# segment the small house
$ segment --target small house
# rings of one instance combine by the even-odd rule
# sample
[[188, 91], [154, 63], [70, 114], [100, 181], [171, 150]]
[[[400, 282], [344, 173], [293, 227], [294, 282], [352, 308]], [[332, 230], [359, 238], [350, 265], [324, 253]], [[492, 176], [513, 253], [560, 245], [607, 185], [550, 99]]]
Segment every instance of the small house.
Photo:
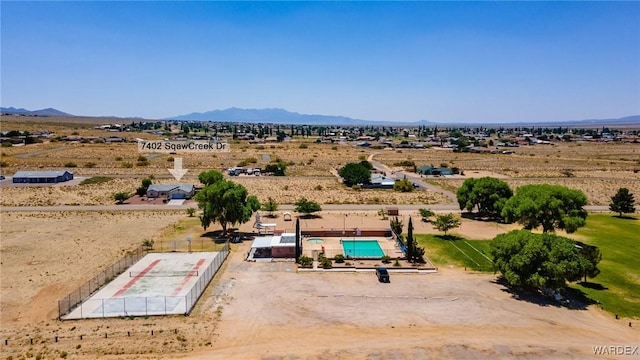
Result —
[[65, 182], [73, 179], [73, 173], [65, 170], [63, 171], [17, 171], [13, 176], [13, 183], [56, 183]]
[[445, 167], [422, 166], [416, 168], [416, 170], [418, 174], [425, 175], [440, 176], [453, 175], [453, 173], [452, 169]]
[[171, 184], [167, 185], [153, 184], [148, 187], [146, 194], [148, 198], [154, 198], [165, 197], [171, 199], [189, 199], [193, 197], [195, 193], [195, 188], [193, 184]]
[[385, 176], [386, 175], [376, 173], [371, 175], [370, 186], [374, 188], [380, 188], [385, 189], [393, 188], [394, 185], [396, 181], [396, 179]]

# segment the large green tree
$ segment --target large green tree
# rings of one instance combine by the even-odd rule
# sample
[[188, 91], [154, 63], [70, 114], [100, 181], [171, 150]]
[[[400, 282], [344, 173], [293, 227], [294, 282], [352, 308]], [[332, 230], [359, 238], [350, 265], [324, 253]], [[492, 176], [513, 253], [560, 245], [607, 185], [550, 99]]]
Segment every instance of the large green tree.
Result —
[[309, 215], [315, 212], [321, 211], [322, 210], [320, 205], [316, 202], [312, 200], [309, 200], [304, 197], [301, 197], [295, 204], [295, 206], [294, 211], [302, 213], [306, 215]]
[[609, 209], [613, 212], [618, 212], [621, 218], [623, 213], [635, 213], [635, 202], [634, 195], [626, 188], [619, 188], [616, 194], [611, 197], [611, 201], [609, 205]]
[[525, 230], [514, 230], [507, 233], [498, 235], [492, 242], [489, 252], [493, 259], [495, 265], [509, 285], [541, 289], [545, 288], [556, 289], [564, 287], [567, 281], [577, 281], [585, 271], [586, 260], [581, 256], [579, 247], [570, 239], [549, 233], [535, 234]]
[[345, 185], [350, 187], [357, 184], [366, 184], [370, 183], [371, 177], [370, 170], [366, 166], [361, 163], [348, 163], [338, 171], [339, 175], [343, 178], [343, 182]]
[[508, 199], [512, 197], [513, 193], [507, 183], [496, 178], [490, 177], [484, 177], [480, 178], [470, 178], [465, 180], [463, 184], [456, 193], [458, 202], [461, 210], [465, 209], [471, 213], [476, 207], [480, 216], [484, 217], [497, 218], [501, 217], [501, 213], [504, 206]]
[[206, 230], [213, 221], [221, 224], [224, 236], [226, 235], [228, 225], [234, 225], [244, 223], [250, 220], [252, 214], [260, 208], [260, 204], [255, 196], [249, 196], [245, 187], [231, 181], [221, 180], [205, 187], [197, 194], [195, 198], [199, 207], [202, 211], [200, 218], [202, 226]]
[[582, 191], [567, 188], [563, 186], [545, 184], [524, 185], [516, 190], [516, 194], [506, 202], [502, 211], [502, 215], [507, 222], [519, 222], [528, 230], [542, 226], [543, 232], [552, 232], [556, 229], [563, 229], [568, 233], [572, 233], [586, 224], [587, 211], [583, 208], [587, 202], [587, 198]]
[[206, 186], [211, 185], [219, 181], [223, 180], [223, 176], [222, 173], [216, 170], [208, 170], [210, 171], [203, 172], [199, 174], [198, 178], [201, 183]]

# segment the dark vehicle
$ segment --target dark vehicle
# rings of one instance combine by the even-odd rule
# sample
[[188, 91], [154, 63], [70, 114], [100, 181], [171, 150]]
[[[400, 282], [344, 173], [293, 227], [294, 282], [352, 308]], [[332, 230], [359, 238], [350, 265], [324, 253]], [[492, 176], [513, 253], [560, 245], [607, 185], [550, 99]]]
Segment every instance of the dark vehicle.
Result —
[[388, 283], [390, 283], [390, 279], [388, 270], [384, 267], [380, 267], [376, 268], [376, 275], [377, 277], [379, 282]]

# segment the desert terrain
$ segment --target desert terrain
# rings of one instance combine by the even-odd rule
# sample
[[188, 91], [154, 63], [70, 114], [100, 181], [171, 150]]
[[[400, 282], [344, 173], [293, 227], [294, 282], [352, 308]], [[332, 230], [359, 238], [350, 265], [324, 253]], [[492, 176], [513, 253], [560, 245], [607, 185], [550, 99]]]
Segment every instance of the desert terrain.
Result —
[[425, 180], [454, 192], [466, 178], [482, 175], [501, 178], [513, 188], [530, 183], [547, 183], [558, 184], [581, 190], [587, 195], [590, 205], [608, 205], [611, 196], [621, 187], [626, 187], [633, 193], [640, 193], [640, 145], [636, 143], [554, 142], [549, 145], [519, 146], [512, 155], [496, 154], [456, 153], [449, 149], [379, 149], [358, 147], [351, 143], [315, 143], [315, 137], [295, 138], [290, 142], [265, 144], [250, 144], [246, 141], [222, 138], [230, 143], [231, 151], [226, 153], [187, 153], [178, 155], [138, 152], [136, 143], [92, 143], [53, 141], [56, 137], [73, 136], [96, 137], [120, 136], [130, 141], [140, 138], [162, 139], [161, 136], [138, 132], [106, 132], [93, 127], [114, 119], [41, 118], [36, 122], [20, 117], [3, 116], [2, 131], [21, 130], [31, 131], [46, 130], [53, 132], [56, 136], [42, 143], [23, 146], [3, 147], [0, 153], [0, 174], [10, 176], [18, 170], [71, 170], [76, 177], [106, 176], [111, 180], [102, 183], [73, 186], [58, 185], [53, 187], [33, 188], [28, 191], [12, 186], [8, 182], [0, 183], [3, 194], [0, 205], [5, 206], [38, 205], [96, 205], [113, 204], [113, 193], [124, 191], [134, 192], [141, 179], [152, 175], [156, 183], [176, 182], [166, 170], [173, 167], [174, 156], [183, 158], [183, 167], [189, 170], [182, 181], [198, 184], [197, 176], [200, 172], [215, 169], [222, 171], [246, 161], [250, 166], [263, 167], [272, 161], [280, 160], [287, 164], [286, 177], [234, 177], [262, 202], [270, 196], [278, 203], [292, 203], [301, 196], [325, 204], [443, 204], [451, 201], [436, 191], [418, 191], [402, 193], [379, 190], [358, 191], [342, 186], [333, 172], [348, 163], [368, 159], [378, 161], [393, 171], [408, 170], [395, 165], [401, 161], [413, 161], [417, 166], [426, 165], [458, 167], [465, 175], [451, 178], [425, 176]]
[[[149, 238], [161, 245], [189, 235], [201, 244], [212, 241], [201, 229], [186, 225], [198, 221], [182, 211], [163, 207], [146, 211], [0, 211], [0, 358], [153, 359], [157, 358], [222, 359], [395, 359], [478, 358], [565, 359], [604, 358], [593, 354], [592, 345], [639, 345], [638, 325], [630, 326], [594, 305], [587, 308], [577, 304], [571, 308], [533, 298], [519, 299], [501, 285], [493, 274], [467, 272], [459, 268], [439, 267], [436, 274], [391, 274], [391, 284], [379, 284], [372, 272], [296, 272], [292, 262], [250, 263], [243, 261], [251, 241], [232, 245], [232, 254], [189, 316], [58, 321], [57, 301]], [[529, 183], [556, 183], [584, 191], [591, 205], [606, 205], [619, 187], [627, 187], [633, 193], [640, 194], [640, 148], [634, 143], [564, 143], [519, 147], [512, 155], [455, 153], [440, 148], [389, 150], [356, 147], [351, 144], [316, 144], [313, 138], [295, 138], [292, 142], [258, 145], [230, 139], [231, 153], [180, 155], [188, 172], [181, 182], [198, 183], [197, 174], [210, 169], [224, 170], [244, 161], [259, 167], [279, 158], [287, 164], [287, 177], [232, 177], [262, 202], [270, 197], [280, 204], [291, 204], [302, 196], [323, 204], [369, 204], [371, 209], [359, 211], [321, 211], [319, 219], [302, 219], [302, 228], [387, 227], [389, 222], [378, 217], [376, 210], [391, 204], [431, 205], [452, 203], [442, 191], [455, 191], [468, 177], [495, 176], [507, 181], [512, 188]], [[79, 181], [101, 175], [106, 181], [90, 184], [42, 186], [15, 186], [8, 180], [0, 181], [0, 206], [113, 205], [114, 192], [134, 192], [144, 177], [153, 176], [155, 183], [175, 183], [169, 173], [175, 154], [140, 154], [135, 143], [77, 143], [49, 141], [37, 144], [0, 149], [0, 174], [10, 176], [18, 170], [71, 170]], [[333, 173], [344, 164], [371, 158], [395, 173], [409, 171], [395, 164], [407, 160], [423, 165], [459, 167], [466, 175], [449, 178], [424, 177], [431, 189], [402, 193], [386, 190], [356, 190], [344, 187]], [[96, 119], [41, 119], [36, 123], [20, 118], [3, 117], [2, 130], [52, 131], [58, 136], [109, 136], [102, 130], [94, 129]], [[471, 239], [489, 239], [516, 226], [465, 220], [454, 232]], [[416, 233], [435, 233], [430, 225], [420, 222], [416, 211], [402, 210], [400, 216], [406, 225], [409, 216], [413, 217]], [[115, 133], [128, 139], [160, 137], [143, 133]], [[279, 211], [278, 228], [293, 231], [293, 223], [284, 223]], [[250, 222], [239, 227], [246, 234], [254, 231]]]
[[[251, 241], [232, 245], [232, 254], [189, 316], [57, 321], [57, 300], [140, 244], [146, 238], [155, 240], [156, 244], [183, 236], [185, 231], [197, 237], [186, 224], [195, 222], [182, 212], [21, 212], [2, 213], [1, 316], [1, 358], [60, 358], [153, 359], [157, 358], [218, 359], [353, 358], [357, 359], [514, 358], [593, 359], [592, 345], [636, 345], [639, 337], [637, 326], [632, 328], [596, 307], [570, 309], [556, 304], [516, 298], [490, 274], [473, 273], [456, 268], [439, 268], [436, 274], [391, 274], [391, 284], [378, 283], [373, 272], [337, 272], [297, 273], [292, 261], [248, 263], [244, 259]], [[386, 224], [374, 211], [360, 211], [346, 216], [341, 212], [321, 212], [321, 218], [303, 220], [302, 228], [380, 227]], [[479, 239], [487, 239], [510, 229], [511, 225], [499, 225], [465, 220], [457, 233]], [[416, 233], [434, 232], [428, 224], [416, 222]], [[400, 218], [417, 217], [417, 212], [402, 211]], [[239, 229], [244, 232], [254, 231], [248, 222]], [[280, 217], [274, 221], [286, 228]]]

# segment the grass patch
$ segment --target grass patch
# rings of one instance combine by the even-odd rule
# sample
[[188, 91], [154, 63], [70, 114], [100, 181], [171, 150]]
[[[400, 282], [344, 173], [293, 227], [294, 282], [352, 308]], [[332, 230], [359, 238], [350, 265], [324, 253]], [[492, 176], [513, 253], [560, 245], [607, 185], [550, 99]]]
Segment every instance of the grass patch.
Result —
[[477, 271], [494, 272], [493, 264], [488, 255], [488, 249], [492, 240], [470, 240], [457, 236], [447, 236], [428, 234], [417, 234], [416, 238], [420, 246], [425, 248], [426, 255], [435, 265], [440, 267], [445, 266], [465, 267], [472, 270]]
[[82, 185], [88, 185], [105, 183], [110, 181], [114, 179], [110, 177], [100, 176], [95, 176], [84, 180], [79, 184]]
[[604, 214], [590, 214], [587, 220], [587, 225], [577, 231], [581, 241], [593, 245], [598, 246], [602, 253], [602, 260], [599, 265], [601, 272], [596, 278], [590, 280], [586, 283], [578, 283], [569, 286], [583, 292], [590, 298], [599, 301], [604, 309], [612, 313], [625, 317], [640, 317], [640, 267], [640, 250], [638, 238], [640, 231], [640, 220], [633, 218], [620, 218]]

